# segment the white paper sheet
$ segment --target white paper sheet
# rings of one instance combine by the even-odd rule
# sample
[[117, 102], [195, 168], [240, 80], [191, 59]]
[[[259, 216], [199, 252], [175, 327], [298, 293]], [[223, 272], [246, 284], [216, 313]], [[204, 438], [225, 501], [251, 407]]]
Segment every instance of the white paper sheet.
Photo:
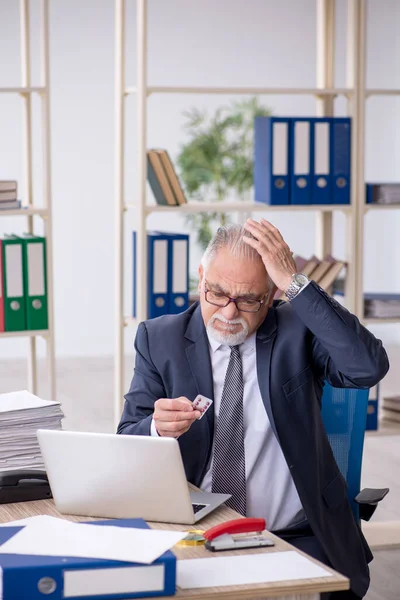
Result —
[[22, 530], [0, 546], [0, 554], [19, 554], [97, 558], [150, 564], [184, 537], [188, 533], [172, 531], [146, 530], [113, 526], [98, 526], [71, 522], [61, 519], [46, 517], [28, 521]]
[[[0, 413], [3, 417], [3, 413], [13, 413], [16, 411], [30, 409], [34, 411], [45, 407], [60, 405], [59, 402], [43, 400], [26, 390], [16, 392], [0, 394]], [[34, 415], [38, 413], [33, 412]], [[4, 418], [6, 418], [5, 414]]]
[[217, 557], [202, 559], [177, 560], [177, 586], [183, 589], [212, 587], [259, 583], [267, 583], [276, 581], [318, 578], [332, 576], [331, 573], [295, 551], [287, 551], [248, 555]]
[[50, 526], [51, 528], [52, 523], [59, 520], [59, 518], [46, 515], [35, 515], [37, 516], [28, 517], [21, 519], [4, 523], [0, 523], [0, 527], [13, 527], [18, 526], [27, 525], [31, 523], [38, 523], [44, 526]]

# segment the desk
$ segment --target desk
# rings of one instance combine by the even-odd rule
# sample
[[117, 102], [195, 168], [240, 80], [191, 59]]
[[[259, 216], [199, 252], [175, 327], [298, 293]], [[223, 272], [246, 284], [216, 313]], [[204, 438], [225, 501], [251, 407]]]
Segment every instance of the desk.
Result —
[[[334, 576], [317, 578], [310, 580], [283, 581], [270, 583], [219, 587], [184, 590], [177, 589], [176, 596], [170, 597], [179, 600], [236, 600], [255, 598], [273, 598], [281, 600], [318, 600], [320, 592], [344, 590], [349, 589], [348, 579], [323, 565], [325, 569], [331, 572]], [[39, 501], [0, 505], [0, 522], [4, 523], [15, 520], [41, 514], [64, 518], [74, 521], [84, 521], [97, 520], [89, 517], [81, 517], [62, 515], [55, 508], [53, 500], [43, 500]], [[194, 526], [156, 523], [148, 523], [152, 527], [158, 529], [171, 529], [182, 531], [196, 528], [205, 530], [224, 521], [239, 517], [238, 513], [223, 505]], [[276, 545], [270, 548], [262, 548], [220, 553], [224, 556], [242, 554], [280, 552], [295, 549], [291, 546], [276, 536], [269, 534], [274, 541]], [[174, 551], [178, 559], [203, 558], [217, 557], [219, 553], [211, 553], [201, 546], [177, 548]]]

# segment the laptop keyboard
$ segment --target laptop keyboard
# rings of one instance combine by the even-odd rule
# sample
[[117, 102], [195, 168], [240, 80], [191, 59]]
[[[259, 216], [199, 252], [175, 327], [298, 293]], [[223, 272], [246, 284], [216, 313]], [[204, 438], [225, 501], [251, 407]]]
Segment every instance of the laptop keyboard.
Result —
[[195, 514], [207, 506], [206, 504], [198, 504], [192, 503], [192, 506], [194, 514]]

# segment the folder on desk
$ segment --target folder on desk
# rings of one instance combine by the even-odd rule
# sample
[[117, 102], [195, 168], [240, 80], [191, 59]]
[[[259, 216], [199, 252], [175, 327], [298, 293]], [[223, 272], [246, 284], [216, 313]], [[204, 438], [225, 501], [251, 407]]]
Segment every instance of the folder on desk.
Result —
[[311, 119], [311, 158], [312, 184], [311, 188], [312, 204], [322, 205], [331, 204], [331, 187], [330, 156], [331, 146], [330, 142], [331, 128], [331, 118], [320, 117]]
[[25, 287], [26, 317], [27, 330], [44, 330], [48, 329], [48, 312], [47, 287], [46, 238], [27, 233], [21, 236], [23, 244], [24, 263], [25, 277], [24, 275]]
[[350, 176], [351, 170], [351, 118], [342, 117], [340, 118], [332, 118], [330, 135], [331, 139], [330, 157], [332, 181], [332, 204], [350, 204], [350, 186], [351, 180]]
[[[0, 567], [2, 571], [3, 600], [19, 600], [26, 598], [37, 600], [49, 597], [53, 600], [61, 600], [68, 597], [83, 598], [90, 600], [169, 596], [176, 593], [176, 556], [169, 550], [149, 565], [102, 559], [5, 554], [0, 554]], [[143, 519], [128, 519], [126, 520], [112, 520], [92, 522], [94, 526], [116, 526], [138, 528], [149, 528]], [[21, 527], [0, 527], [0, 545], [19, 531]]]
[[4, 235], [2, 242], [3, 255], [2, 259], [4, 291], [4, 309], [5, 331], [22, 331], [26, 330], [26, 304], [24, 290], [24, 257], [22, 240], [17, 235]]
[[289, 205], [289, 163], [290, 141], [290, 119], [277, 117], [260, 117], [255, 117], [254, 126], [254, 177], [255, 201], [273, 205]]
[[289, 153], [290, 157], [290, 175], [291, 179], [290, 186], [290, 204], [305, 205], [311, 204], [311, 120], [307, 118], [291, 118], [290, 125], [291, 130], [290, 137], [291, 148]]

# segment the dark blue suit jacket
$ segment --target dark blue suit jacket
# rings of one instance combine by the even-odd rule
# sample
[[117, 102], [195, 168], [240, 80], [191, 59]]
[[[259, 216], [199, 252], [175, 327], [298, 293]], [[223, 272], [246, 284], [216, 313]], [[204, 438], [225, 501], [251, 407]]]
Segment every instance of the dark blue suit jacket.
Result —
[[[324, 379], [336, 387], [370, 388], [383, 378], [389, 367], [388, 359], [380, 341], [359, 323], [358, 319], [340, 305], [312, 281], [291, 303], [274, 302], [257, 333], [256, 344], [258, 381], [266, 412], [283, 451], [310, 525], [334, 568], [350, 578], [353, 591], [360, 596], [365, 595], [369, 582], [368, 563], [373, 557], [355, 520], [346, 495], [346, 484], [337, 466], [321, 419], [320, 405]], [[140, 324], [135, 341], [136, 357], [135, 370], [118, 430], [122, 434], [149, 435], [154, 403], [159, 398], [185, 396], [192, 401], [199, 393], [213, 399], [213, 383], [208, 340], [198, 303], [182, 314], [159, 317]], [[204, 419], [195, 422], [179, 441], [188, 481], [199, 486], [205, 473], [210, 455], [213, 436], [213, 410], [208, 410]]]

